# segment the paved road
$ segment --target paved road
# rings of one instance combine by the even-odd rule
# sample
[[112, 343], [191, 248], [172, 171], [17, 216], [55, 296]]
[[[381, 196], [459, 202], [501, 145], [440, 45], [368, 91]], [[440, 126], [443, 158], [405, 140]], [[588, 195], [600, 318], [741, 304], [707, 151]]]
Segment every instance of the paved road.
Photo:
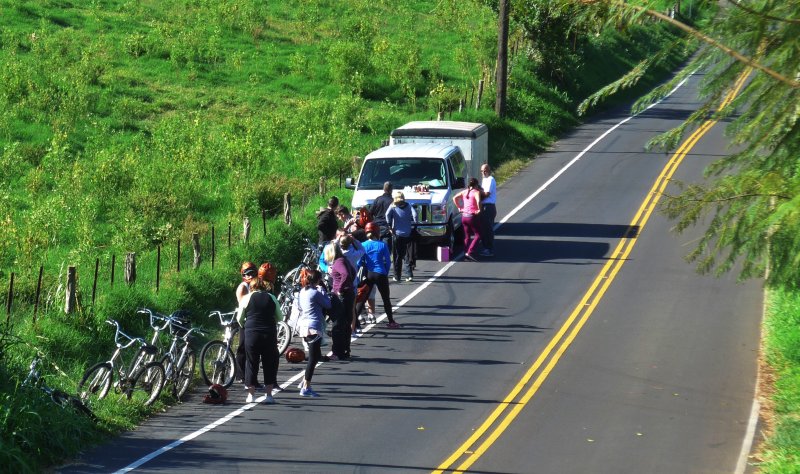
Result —
[[[416, 291], [395, 313], [403, 329], [374, 328], [353, 345], [354, 361], [322, 364], [313, 380], [321, 399], [301, 399], [294, 384], [276, 396], [278, 405], [245, 407], [242, 389], [233, 391], [227, 406], [201, 405], [200, 394], [63, 468], [60, 472], [108, 472], [127, 467], [182, 437], [191, 437], [136, 467], [136, 471], [249, 472], [430, 472], [440, 466], [452, 469], [467, 461], [473, 472], [566, 473], [607, 472], [732, 472], [737, 464], [753, 399], [762, 301], [760, 282], [737, 284], [732, 276], [719, 279], [698, 275], [682, 260], [699, 234], [673, 235], [669, 223], [657, 212], [645, 221], [634, 217], [672, 155], [642, 152], [645, 141], [676, 124], [696, 107], [693, 78], [666, 101], [615, 129], [543, 189], [539, 189], [600, 135], [625, 117], [610, 114], [578, 129], [499, 189], [499, 219], [536, 192], [498, 231], [496, 257], [481, 263], [422, 261], [414, 282], [392, 285], [396, 303]], [[674, 178], [697, 181], [703, 167], [726, 149], [719, 125], [707, 132], [687, 155]], [[283, 363], [279, 380], [286, 381], [302, 368]], [[233, 414], [215, 427], [197, 434], [210, 423]], [[475, 433], [476, 444], [461, 445]]]

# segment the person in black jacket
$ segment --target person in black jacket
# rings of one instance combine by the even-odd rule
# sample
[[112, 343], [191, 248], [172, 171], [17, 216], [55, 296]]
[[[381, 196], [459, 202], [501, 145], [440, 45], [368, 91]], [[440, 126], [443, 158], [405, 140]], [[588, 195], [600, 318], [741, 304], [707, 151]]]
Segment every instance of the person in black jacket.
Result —
[[386, 214], [389, 209], [394, 203], [394, 199], [392, 195], [393, 185], [389, 180], [383, 184], [383, 194], [376, 198], [371, 207], [370, 211], [373, 217], [373, 222], [380, 226], [380, 240], [386, 244], [391, 254], [392, 248], [392, 237], [391, 230], [386, 220]]
[[252, 403], [257, 382], [259, 364], [263, 369], [266, 388], [266, 397], [264, 402], [268, 404], [275, 403], [272, 393], [273, 388], [276, 383], [280, 356], [277, 347], [277, 336], [276, 317], [277, 309], [276, 300], [269, 293], [272, 289], [268, 274], [270, 268], [269, 264], [264, 264], [259, 268], [258, 277], [250, 283], [250, 292], [243, 297], [240, 303], [240, 318], [244, 319], [243, 330], [246, 335], [245, 341], [246, 351], [245, 382], [248, 394], [245, 403]]
[[317, 216], [318, 241], [319, 245], [323, 245], [336, 237], [336, 232], [338, 228], [338, 223], [335, 211], [339, 204], [338, 197], [332, 196], [328, 202], [328, 207], [320, 211]]

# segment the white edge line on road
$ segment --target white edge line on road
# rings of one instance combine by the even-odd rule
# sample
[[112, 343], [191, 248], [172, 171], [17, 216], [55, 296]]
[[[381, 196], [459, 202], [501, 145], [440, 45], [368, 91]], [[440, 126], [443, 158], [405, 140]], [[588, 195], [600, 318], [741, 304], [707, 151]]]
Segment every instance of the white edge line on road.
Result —
[[[749, 456], [752, 449], [755, 438], [756, 429], [758, 424], [760, 413], [760, 403], [758, 399], [759, 390], [761, 378], [761, 368], [759, 363], [754, 391], [753, 399], [749, 418], [739, 457], [733, 474], [744, 474], [747, 468]], [[767, 302], [766, 288], [764, 292], [762, 308], [762, 322], [765, 318], [768, 309]]]
[[[665, 96], [642, 111], [626, 118], [614, 125], [593, 141], [520, 204], [494, 225], [495, 231], [499, 228], [550, 185], [578, 161], [594, 146], [616, 129], [641, 113], [658, 105], [684, 85], [694, 73], [693, 71], [689, 76], [681, 81]], [[233, 411], [227, 415], [179, 439], [174, 441], [120, 469], [115, 474], [127, 473], [137, 468], [147, 462], [227, 422], [262, 402], [267, 396], [261, 396], [253, 402]], [[445, 273], [463, 256], [462, 252], [436, 273], [393, 307], [393, 311], [403, 306], [438, 279]], [[304, 371], [301, 371], [279, 386], [281, 392], [304, 375]], [[376, 319], [381, 322], [387, 317], [384, 312]], [[364, 332], [371, 330], [375, 325], [374, 323], [366, 326]], [[352, 341], [357, 339], [363, 334], [353, 336]], [[321, 361], [317, 366], [325, 363]]]

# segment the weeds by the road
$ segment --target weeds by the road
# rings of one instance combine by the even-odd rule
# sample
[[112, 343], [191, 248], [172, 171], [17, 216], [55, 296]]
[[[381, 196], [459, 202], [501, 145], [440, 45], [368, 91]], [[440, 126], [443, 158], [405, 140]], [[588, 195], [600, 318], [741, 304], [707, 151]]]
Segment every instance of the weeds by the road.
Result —
[[771, 429], [759, 456], [762, 460], [760, 467], [761, 471], [767, 473], [800, 473], [800, 396], [800, 291], [780, 288], [769, 292], [769, 305], [764, 324], [763, 346], [765, 361], [774, 376], [774, 386], [769, 394], [772, 411], [768, 416], [772, 421]]

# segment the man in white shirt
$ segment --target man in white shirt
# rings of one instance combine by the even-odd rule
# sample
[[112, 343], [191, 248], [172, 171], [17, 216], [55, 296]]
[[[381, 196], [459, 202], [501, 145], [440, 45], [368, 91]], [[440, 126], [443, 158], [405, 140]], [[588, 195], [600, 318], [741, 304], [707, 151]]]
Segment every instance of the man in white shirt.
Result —
[[483, 190], [481, 197], [481, 211], [480, 215], [482, 219], [484, 230], [482, 237], [482, 241], [484, 249], [479, 255], [489, 257], [494, 256], [494, 226], [496, 215], [496, 181], [492, 174], [491, 167], [486, 163], [481, 166], [481, 172], [483, 177], [481, 186]]

